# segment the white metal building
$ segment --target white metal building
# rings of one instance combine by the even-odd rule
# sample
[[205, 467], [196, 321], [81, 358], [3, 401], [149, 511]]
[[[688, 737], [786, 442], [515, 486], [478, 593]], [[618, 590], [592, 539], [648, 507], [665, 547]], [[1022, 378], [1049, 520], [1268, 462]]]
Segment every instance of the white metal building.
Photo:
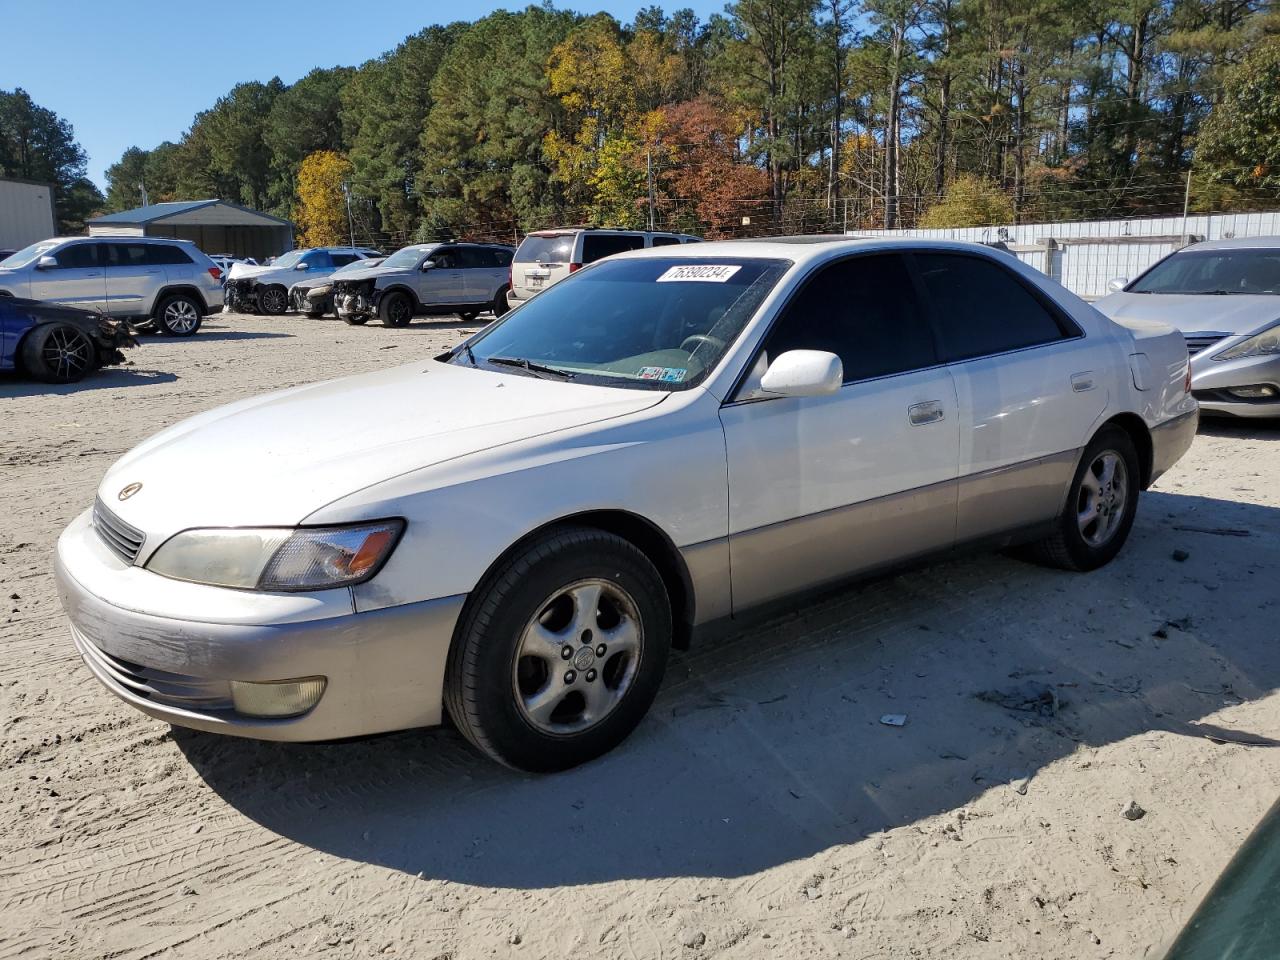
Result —
[[288, 221], [221, 200], [164, 202], [99, 217], [88, 222], [89, 236], [147, 236], [189, 240], [207, 254], [223, 253], [260, 260], [286, 252], [293, 248], [293, 224]]
[[1188, 243], [1237, 237], [1280, 236], [1280, 211], [1260, 213], [1199, 215], [1100, 221], [1048, 223], [963, 228], [850, 231], [854, 236], [901, 236], [1006, 243], [1014, 254], [1080, 296], [1092, 299], [1107, 294], [1106, 283], [1113, 278], [1133, 278], [1167, 254]]
[[0, 178], [0, 249], [19, 249], [32, 243], [55, 236], [54, 188], [52, 184], [33, 181]]

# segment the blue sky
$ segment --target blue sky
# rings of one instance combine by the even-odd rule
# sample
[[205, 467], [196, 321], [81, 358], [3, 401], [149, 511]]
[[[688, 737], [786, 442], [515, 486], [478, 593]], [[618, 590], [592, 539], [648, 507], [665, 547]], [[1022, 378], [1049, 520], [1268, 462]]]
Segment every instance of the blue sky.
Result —
[[[273, 0], [192, 3], [181, 0], [0, 0], [0, 29], [6, 38], [0, 58], [0, 89], [26, 88], [34, 100], [70, 122], [89, 156], [88, 175], [105, 191], [104, 172], [128, 146], [152, 147], [164, 140], [177, 140], [198, 111], [209, 106], [237, 82], [278, 77], [290, 84], [317, 66], [357, 65], [392, 48], [408, 35], [428, 25], [462, 18], [474, 20], [498, 8], [521, 9], [525, 3], [472, 0], [468, 3], [449, 3], [438, 0], [300, 0], [296, 3]], [[640, 0], [597, 0], [585, 3], [562, 0], [555, 6], [586, 12], [605, 10], [627, 23], [648, 3]], [[704, 18], [723, 8], [723, 0], [679, 0], [661, 5], [668, 11], [688, 6]]]

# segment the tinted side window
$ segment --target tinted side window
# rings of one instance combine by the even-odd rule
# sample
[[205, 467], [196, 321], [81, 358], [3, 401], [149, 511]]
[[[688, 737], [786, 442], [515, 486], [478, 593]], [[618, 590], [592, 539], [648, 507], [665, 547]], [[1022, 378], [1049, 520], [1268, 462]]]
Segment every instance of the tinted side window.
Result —
[[608, 256], [629, 250], [644, 248], [644, 236], [638, 235], [587, 234], [583, 240], [583, 264], [590, 263]]
[[657, 235], [652, 238], [652, 246], [657, 247], [669, 245], [679, 245], [680, 241], [677, 237]]
[[506, 249], [494, 248], [490, 250], [492, 255], [494, 266], [503, 267], [509, 266], [512, 262], [513, 252]]
[[187, 253], [176, 245], [151, 243], [145, 244], [144, 261], [147, 265], [189, 265], [194, 262]]
[[113, 242], [102, 245], [106, 255], [105, 265], [112, 268], [123, 267], [141, 267], [146, 265], [147, 245], [140, 243], [136, 244]]
[[360, 258], [354, 253], [330, 253], [331, 261], [335, 267], [340, 267], [345, 266]]
[[300, 259], [305, 263], [312, 269], [332, 269], [332, 260], [329, 253], [325, 251], [314, 251], [305, 255]]
[[459, 267], [466, 269], [492, 266], [487, 250], [473, 247], [460, 247], [456, 252]]
[[944, 355], [949, 362], [984, 356], [1056, 341], [1074, 333], [1063, 328], [1059, 321], [1023, 283], [1002, 266], [983, 258], [945, 253], [916, 253], [914, 258], [933, 303]]
[[432, 254], [428, 259], [436, 264], [437, 269], [456, 269], [460, 266], [460, 262], [457, 248], [449, 248]]
[[79, 243], [62, 248], [53, 255], [60, 268], [90, 268], [100, 266], [99, 253], [100, 243]]
[[822, 267], [808, 279], [789, 303], [769, 334], [764, 347], [770, 362], [785, 351], [796, 349], [822, 350], [837, 354], [842, 359], [845, 383], [928, 367], [938, 363], [932, 332], [914, 293], [912, 280], [903, 258], [897, 255], [873, 255], [852, 258]]

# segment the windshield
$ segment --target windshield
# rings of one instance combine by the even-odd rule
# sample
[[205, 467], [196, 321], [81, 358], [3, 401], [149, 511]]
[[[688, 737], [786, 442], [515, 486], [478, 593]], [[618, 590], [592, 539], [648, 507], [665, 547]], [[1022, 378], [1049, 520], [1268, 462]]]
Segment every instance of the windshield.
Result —
[[434, 247], [418, 246], [413, 246], [401, 249], [384, 260], [382, 266], [395, 269], [405, 269], [415, 267], [423, 256]]
[[274, 268], [287, 268], [292, 267], [299, 262], [306, 251], [297, 250], [293, 250], [275, 259], [271, 265]]
[[46, 252], [52, 249], [58, 245], [58, 241], [42, 241], [30, 245], [14, 253], [6, 259], [0, 261], [0, 267], [11, 268], [18, 268], [33, 262]]
[[624, 386], [679, 389], [697, 384], [715, 365], [790, 265], [784, 260], [726, 257], [718, 258], [655, 258], [606, 260], [555, 285], [514, 310], [465, 349], [453, 354], [452, 363], [489, 362], [506, 370], [519, 369], [510, 362], [520, 360], [589, 382], [608, 382]]
[[1127, 288], [1129, 293], [1168, 294], [1235, 294], [1280, 295], [1280, 249], [1240, 249], [1242, 250], [1196, 251], [1180, 252], [1161, 261]]
[[527, 236], [520, 245], [514, 257], [517, 262], [563, 263], [571, 259], [576, 234], [567, 233], [549, 236], [533, 234]]

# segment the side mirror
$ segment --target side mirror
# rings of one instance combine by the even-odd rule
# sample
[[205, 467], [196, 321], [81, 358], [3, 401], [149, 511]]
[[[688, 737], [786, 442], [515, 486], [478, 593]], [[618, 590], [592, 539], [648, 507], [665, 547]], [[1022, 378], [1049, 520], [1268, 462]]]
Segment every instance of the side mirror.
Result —
[[426, 271], [435, 268], [437, 265], [435, 261], [429, 260], [425, 260], [421, 267], [421, 271]]
[[304, 262], [296, 265], [294, 269], [298, 271], [306, 271], [309, 269], [309, 265]]
[[37, 270], [56, 269], [58, 265], [56, 258], [52, 256], [46, 255], [40, 257], [35, 265]]
[[1119, 277], [1109, 280], [1106, 286], [1108, 292], [1111, 293], [1121, 292], [1128, 283], [1128, 278], [1122, 277]]
[[760, 381], [760, 387], [766, 394], [795, 397], [827, 395], [836, 393], [843, 383], [843, 366], [839, 357], [830, 352], [811, 350], [792, 350], [781, 354], [769, 366]]

